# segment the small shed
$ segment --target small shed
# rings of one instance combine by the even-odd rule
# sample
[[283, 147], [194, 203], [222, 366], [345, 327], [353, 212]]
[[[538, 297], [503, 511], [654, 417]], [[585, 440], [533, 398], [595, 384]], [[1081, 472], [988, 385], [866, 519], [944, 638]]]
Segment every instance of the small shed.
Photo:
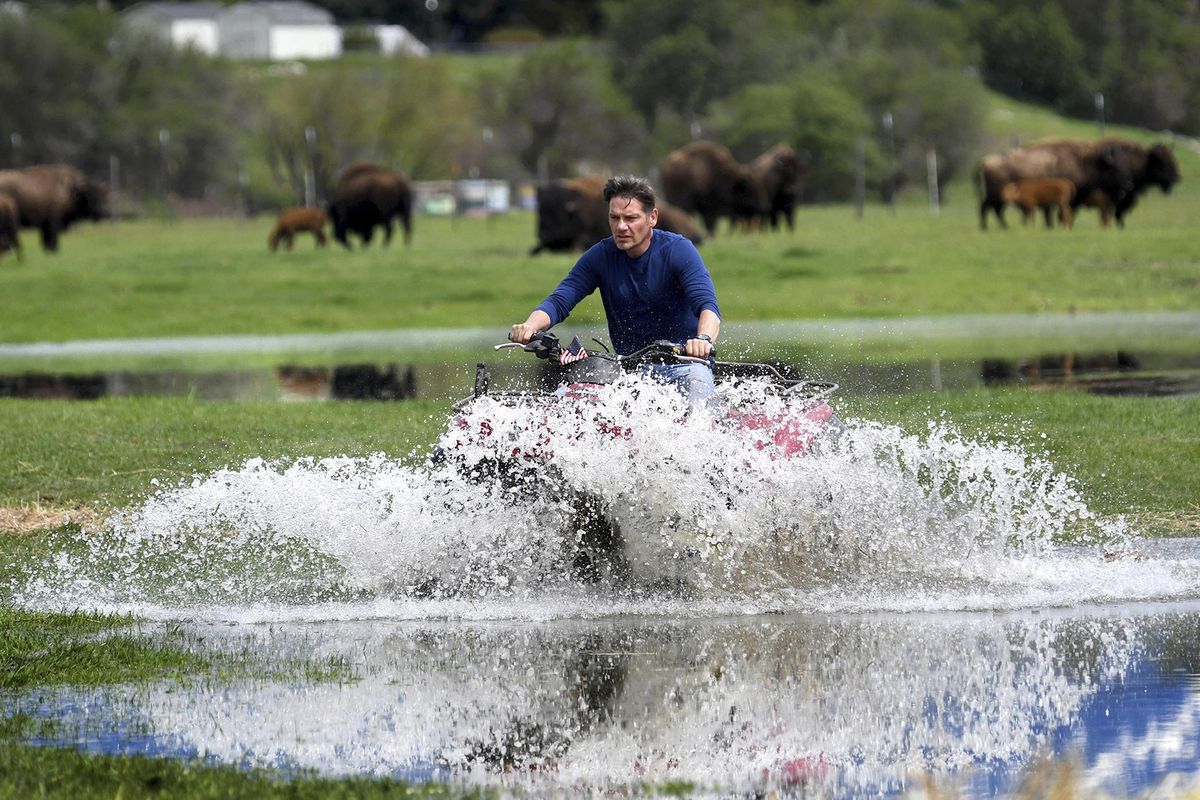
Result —
[[313, 59], [328, 59], [340, 57], [342, 50], [341, 31], [328, 11], [301, 0], [273, 0], [260, 2], [241, 2], [222, 11], [218, 16], [220, 53], [228, 58], [274, 60]]
[[123, 12], [123, 18], [130, 27], [157, 36], [179, 48], [189, 47], [208, 55], [215, 55], [219, 52], [218, 15], [224, 6], [216, 2], [144, 2], [136, 4]]

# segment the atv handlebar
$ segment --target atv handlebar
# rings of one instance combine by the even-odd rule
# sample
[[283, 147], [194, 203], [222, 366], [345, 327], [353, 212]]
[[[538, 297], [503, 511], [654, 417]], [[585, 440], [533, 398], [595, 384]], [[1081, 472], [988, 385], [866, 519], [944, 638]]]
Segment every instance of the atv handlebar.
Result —
[[[628, 355], [616, 355], [617, 360], [624, 365], [632, 366], [640, 363], [669, 361], [676, 363], [695, 363], [711, 365], [717, 356], [715, 346], [707, 358], [689, 356], [684, 353], [684, 345], [666, 340], [658, 340]], [[543, 331], [534, 335], [527, 343], [507, 342], [494, 345], [495, 351], [517, 348], [533, 353], [540, 359], [556, 359], [562, 347], [556, 335], [549, 331]]]

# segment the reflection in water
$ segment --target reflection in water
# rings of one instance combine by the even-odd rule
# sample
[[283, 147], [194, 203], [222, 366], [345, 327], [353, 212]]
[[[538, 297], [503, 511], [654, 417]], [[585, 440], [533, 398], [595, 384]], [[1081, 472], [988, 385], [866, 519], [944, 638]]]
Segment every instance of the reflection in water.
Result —
[[[332, 366], [281, 365], [272, 369], [210, 370], [118, 371], [83, 374], [32, 373], [0, 374], [0, 397], [91, 400], [96, 398], [159, 395], [188, 395], [207, 400], [444, 399], [461, 397], [468, 385], [470, 358], [459, 357], [446, 364], [349, 363]], [[934, 359], [900, 363], [823, 363], [819, 377], [839, 383], [847, 393], [894, 393], [1004, 385], [1039, 386], [1068, 386], [1105, 394], [1171, 396], [1200, 394], [1200, 357], [1123, 351], [1068, 352], [1016, 358]], [[531, 379], [527, 365], [497, 359], [492, 372], [509, 386]], [[775, 360], [787, 369], [797, 370], [788, 360]]]
[[758, 617], [694, 622], [421, 623], [351, 622], [203, 628], [205, 639], [223, 648], [251, 647], [283, 658], [340, 656], [350, 659], [361, 679], [346, 685], [246, 684], [216, 687], [107, 690], [57, 709], [69, 726], [95, 726], [97, 706], [153, 732], [143, 737], [102, 736], [93, 747], [211, 755], [225, 762], [313, 768], [329, 774], [384, 774], [535, 791], [607, 792], [635, 788], [642, 782], [688, 781], [705, 794], [744, 796], [770, 789], [811, 789], [832, 797], [901, 792], [930, 780], [977, 797], [1009, 791], [1037, 758], [1048, 755], [1080, 760], [1079, 788], [1129, 793], [1154, 784], [1167, 772], [1195, 773], [1200, 714], [1196, 656], [1200, 642], [1198, 611], [1168, 612], [1134, 614], [890, 615], [841, 618]]

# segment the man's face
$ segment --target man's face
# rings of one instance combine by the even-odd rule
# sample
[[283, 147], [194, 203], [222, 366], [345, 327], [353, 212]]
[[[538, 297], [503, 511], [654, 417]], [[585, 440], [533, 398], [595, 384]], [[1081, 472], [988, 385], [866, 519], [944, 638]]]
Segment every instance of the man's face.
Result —
[[609, 224], [616, 246], [633, 258], [640, 256], [649, 248], [652, 228], [656, 225], [658, 216], [657, 208], [647, 213], [642, 207], [641, 203], [635, 199], [617, 196], [612, 198], [609, 203]]

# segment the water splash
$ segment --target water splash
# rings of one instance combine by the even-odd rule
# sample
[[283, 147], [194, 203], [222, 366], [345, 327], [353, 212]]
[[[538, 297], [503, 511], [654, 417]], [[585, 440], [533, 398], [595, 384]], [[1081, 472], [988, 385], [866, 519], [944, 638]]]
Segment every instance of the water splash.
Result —
[[[764, 432], [724, 422], [730, 412], [802, 416], [802, 403], [750, 381], [728, 392], [726, 407], [693, 410], [671, 389], [630, 378], [587, 401], [550, 403], [531, 409], [484, 397], [463, 413], [440, 442], [449, 456], [439, 464], [410, 466], [383, 455], [269, 462], [258, 459], [159, 489], [147, 502], [113, 516], [101, 529], [64, 543], [49, 562], [28, 568], [13, 589], [19, 604], [134, 611], [149, 616], [193, 615], [243, 619], [596, 617], [611, 614], [742, 614], [773, 610], [993, 609], [1198, 595], [1200, 567], [1190, 560], [1144, 562], [1118, 556], [1134, 548], [1137, 540], [1119, 524], [1095, 519], [1067, 475], [1018, 444], [977, 441], [935, 421], [920, 436], [867, 420], [849, 420], [839, 436], [818, 438], [808, 454], [790, 457]], [[578, 555], [597, 520], [617, 535], [620, 567], [579, 580]], [[518, 467], [495, 470], [497, 454]]]

